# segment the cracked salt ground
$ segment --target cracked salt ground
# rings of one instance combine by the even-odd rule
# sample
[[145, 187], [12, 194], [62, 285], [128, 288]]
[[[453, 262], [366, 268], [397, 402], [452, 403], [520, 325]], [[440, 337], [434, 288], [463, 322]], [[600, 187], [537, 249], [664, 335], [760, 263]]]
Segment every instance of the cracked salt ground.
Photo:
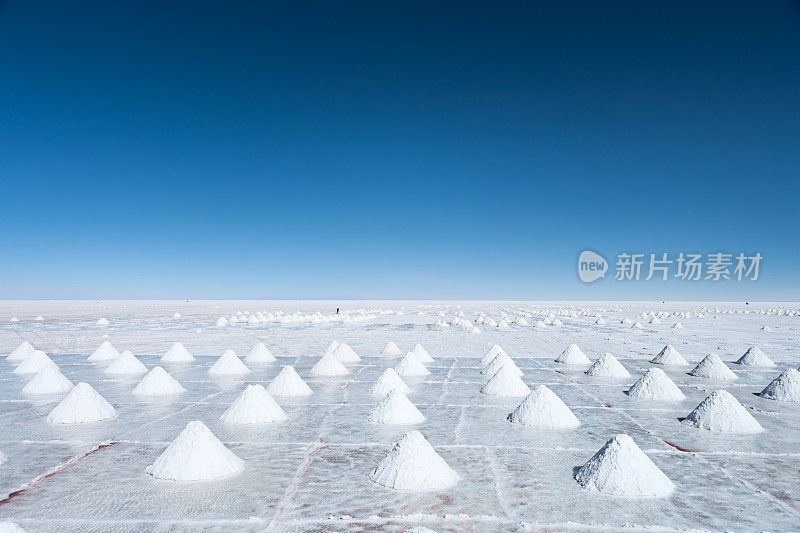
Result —
[[[510, 329], [474, 335], [458, 328], [438, 332], [432, 324], [455, 316], [457, 308], [408, 306], [405, 315], [382, 315], [373, 322], [213, 327], [220, 315], [233, 316], [245, 303], [132, 303], [85, 307], [85, 303], [8, 302], [0, 304], [0, 353], [9, 354], [25, 339], [47, 354], [73, 383], [87, 382], [115, 407], [119, 416], [105, 422], [55, 427], [43, 419], [66, 394], [25, 397], [20, 391], [31, 377], [11, 374], [15, 364], [0, 360], [0, 450], [8, 457], [0, 466], [0, 492], [14, 495], [0, 502], [0, 518], [16, 521], [28, 531], [144, 531], [188, 528], [233, 531], [405, 531], [420, 524], [436, 531], [517, 531], [527, 525], [554, 530], [630, 525], [673, 529], [800, 529], [800, 491], [795, 485], [800, 463], [799, 404], [766, 399], [756, 395], [785, 369], [797, 367], [797, 317], [718, 313], [719, 318], [679, 317], [686, 329], [672, 330], [673, 318], [655, 326], [637, 315], [663, 307], [639, 305], [602, 310], [606, 324], [595, 324], [596, 316], [559, 314], [564, 326], [541, 329], [511, 325]], [[677, 487], [670, 497], [635, 501], [585, 491], [572, 476], [613, 434], [627, 433]], [[520, 368], [529, 387], [545, 384], [576, 414], [582, 425], [573, 429], [543, 430], [510, 423], [506, 418], [524, 398], [494, 398], [477, 392], [486, 380], [479, 362], [491, 344], [499, 344]], [[218, 482], [180, 483], [155, 480], [144, 471], [192, 420], [201, 419], [221, 442], [246, 463], [243, 472]], [[374, 484], [368, 476], [399, 438], [412, 428], [420, 431], [461, 480], [450, 488], [419, 493], [396, 491]], [[403, 378], [411, 389], [408, 398], [427, 418], [411, 427], [369, 424], [364, 417], [381, 399], [369, 390], [386, 368], [395, 367], [403, 355], [381, 354], [390, 339], [405, 353], [419, 342], [433, 358], [429, 375]], [[287, 414], [287, 421], [250, 427], [223, 423], [218, 419], [250, 383], [267, 386], [284, 365], [292, 365], [314, 392], [311, 396], [274, 398]], [[110, 376], [104, 372], [111, 362], [87, 363], [86, 358], [106, 339], [121, 352], [130, 349], [149, 370], [159, 364], [188, 390], [170, 398], [139, 398], [129, 394], [141, 376]], [[758, 435], [719, 434], [686, 426], [679, 421], [718, 387], [729, 391], [766, 430]], [[587, 366], [569, 367], [553, 360], [574, 342], [594, 361], [605, 352], [614, 353], [632, 376], [614, 380], [584, 375]], [[688, 398], [666, 403], [629, 397], [624, 392], [650, 368], [660, 367]], [[206, 372], [226, 348], [246, 355], [260, 341], [278, 358], [272, 363], [247, 364], [249, 375], [213, 377]], [[314, 378], [307, 375], [333, 339], [348, 343], [363, 361], [348, 364], [347, 376]], [[731, 383], [686, 375], [701, 359], [713, 352], [740, 377]], [[752, 345], [759, 345], [778, 366], [772, 369], [744, 367], [733, 363]], [[482, 311], [500, 320], [501, 314], [537, 305], [474, 303], [461, 307], [468, 319]], [[670, 343], [693, 365], [685, 368], [653, 365], [648, 361]], [[175, 341], [181, 341], [197, 360], [187, 363], [162, 363], [159, 359]], [[249, 307], [307, 312], [320, 302], [261, 302]], [[641, 331], [619, 324], [626, 316], [644, 323]], [[93, 324], [104, 315], [112, 324], [101, 329]], [[366, 304], [399, 310], [398, 302]], [[47, 316], [46, 327], [25, 318]], [[673, 310], [697, 312], [695, 305]], [[539, 306], [562, 314], [558, 306]], [[600, 310], [595, 304], [574, 309]], [[751, 502], [743, 516], [741, 502]]]

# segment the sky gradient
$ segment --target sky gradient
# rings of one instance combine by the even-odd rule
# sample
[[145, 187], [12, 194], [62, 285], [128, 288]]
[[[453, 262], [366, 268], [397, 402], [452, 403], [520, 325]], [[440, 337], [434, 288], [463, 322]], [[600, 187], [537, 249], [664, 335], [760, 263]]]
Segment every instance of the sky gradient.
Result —
[[[800, 300], [800, 215], [800, 3], [788, 1], [667, 2], [427, 3], [189, 2], [78, 2], [0, 1], [0, 250], [0, 298], [301, 298], [343, 296], [370, 298]], [[587, 247], [612, 260], [618, 252], [760, 252], [764, 258], [758, 282], [615, 282], [609, 278], [586, 286], [576, 276], [577, 255]]]

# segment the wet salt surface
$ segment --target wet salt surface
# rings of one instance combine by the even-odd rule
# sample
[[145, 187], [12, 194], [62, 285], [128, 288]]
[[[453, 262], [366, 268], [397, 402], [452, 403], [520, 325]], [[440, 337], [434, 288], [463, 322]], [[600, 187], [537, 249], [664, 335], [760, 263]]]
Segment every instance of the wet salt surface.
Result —
[[[12, 374], [13, 365], [0, 360], [0, 449], [7, 457], [0, 470], [0, 506], [0, 518], [14, 520], [30, 531], [163, 531], [193, 529], [220, 531], [402, 531], [419, 523], [438, 531], [496, 531], [585, 529], [632, 526], [674, 529], [793, 530], [800, 529], [800, 405], [765, 400], [755, 395], [784, 369], [800, 363], [799, 317], [746, 314], [662, 319], [663, 324], [636, 331], [618, 321], [645, 311], [697, 311], [702, 305], [639, 304], [616, 311], [608, 304], [575, 304], [575, 309], [601, 310], [606, 324], [596, 325], [594, 316], [560, 317], [565, 326], [540, 329], [517, 327], [475, 335], [460, 330], [436, 331], [432, 325], [439, 319], [452, 320], [457, 307], [423, 307], [424, 316], [417, 316], [417, 302], [347, 302], [352, 307], [410, 310], [405, 316], [379, 315], [377, 319], [351, 324], [339, 323], [211, 327], [218, 317], [246, 310], [329, 311], [327, 302], [125, 302], [101, 304], [78, 302], [0, 302], [0, 352], [7, 354], [25, 338], [47, 352], [71, 381], [89, 383], [120, 412], [112, 421], [72, 426], [53, 426], [43, 419], [63, 396], [25, 397], [20, 391], [29, 378]], [[672, 497], [655, 500], [630, 500], [585, 491], [572, 479], [573, 473], [615, 433], [628, 433], [677, 487]], [[527, 385], [547, 384], [573, 411], [582, 424], [574, 430], [543, 430], [511, 424], [504, 419], [523, 398], [495, 398], [477, 392], [486, 380], [477, 361], [492, 342], [500, 344], [524, 372]], [[191, 420], [200, 419], [247, 465], [241, 475], [215, 482], [179, 483], [155, 480], [144, 471]], [[418, 428], [462, 479], [448, 490], [419, 493], [396, 492], [370, 482], [368, 475], [401, 435]], [[381, 398], [368, 393], [371, 385], [403, 356], [380, 355], [387, 341], [394, 340], [405, 353], [419, 341], [435, 359], [429, 376], [404, 379], [413, 390], [408, 396], [428, 420], [413, 426], [371, 425], [364, 417]], [[86, 358], [106, 338], [120, 350], [130, 349], [150, 370], [174, 341], [182, 341], [198, 360], [161, 365], [189, 390], [182, 395], [142, 399], [129, 394], [141, 377], [113, 377], [102, 373], [108, 363], [87, 363]], [[268, 384], [284, 364], [292, 364], [315, 392], [309, 397], [275, 398], [289, 416], [286, 422], [256, 427], [227, 425], [217, 420], [248, 383]], [[686, 375], [692, 367], [660, 367], [688, 397], [680, 402], [648, 402], [623, 394], [652, 365], [648, 361], [668, 342], [693, 363], [714, 352], [740, 377], [734, 382], [715, 382]], [[766, 429], [758, 435], [719, 434], [687, 427], [678, 421], [717, 387], [730, 391]], [[605, 351], [614, 354], [632, 375], [627, 379], [589, 378], [581, 367], [566, 367], [552, 361], [573, 341], [593, 360]], [[250, 375], [213, 378], [206, 371], [226, 348], [243, 357], [260, 340], [279, 358], [270, 364], [248, 364]], [[307, 373], [333, 339], [349, 343], [364, 360], [347, 365], [352, 374], [338, 378], [310, 378]], [[554, 309], [554, 304], [461, 303], [467, 320], [483, 311], [492, 316], [518, 309]], [[779, 365], [773, 369], [747, 369], [732, 363], [755, 343]], [[95, 326], [100, 315], [109, 318], [110, 327]], [[677, 319], [687, 327], [681, 331], [669, 328]], [[37, 313], [46, 317], [43, 323], [32, 322]], [[774, 331], [759, 331], [767, 323]]]

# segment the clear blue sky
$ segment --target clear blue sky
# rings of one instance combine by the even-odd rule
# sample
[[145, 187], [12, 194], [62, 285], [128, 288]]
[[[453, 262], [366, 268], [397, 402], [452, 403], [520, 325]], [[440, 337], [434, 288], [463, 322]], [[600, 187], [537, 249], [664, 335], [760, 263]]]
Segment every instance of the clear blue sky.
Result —
[[[149, 298], [374, 297], [581, 299], [609, 298], [740, 299], [800, 299], [800, 214], [800, 4], [791, 1], [537, 2], [494, 3], [431, 2], [63, 2], [8, 0], [0, 2], [0, 297]], [[613, 258], [620, 251], [663, 252], [761, 252], [764, 258], [758, 283], [578, 282], [576, 256], [586, 247]]]

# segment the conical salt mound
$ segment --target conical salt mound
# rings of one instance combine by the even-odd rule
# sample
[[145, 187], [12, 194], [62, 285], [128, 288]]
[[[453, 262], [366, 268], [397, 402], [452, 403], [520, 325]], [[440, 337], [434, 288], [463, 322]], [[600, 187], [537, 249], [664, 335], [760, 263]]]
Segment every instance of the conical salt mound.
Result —
[[274, 356], [264, 343], [259, 343], [253, 347], [253, 348], [245, 359], [246, 363], [267, 363], [277, 361]]
[[718, 356], [714, 354], [710, 354], [703, 359], [696, 367], [689, 372], [689, 374], [696, 377], [700, 377], [718, 380], [734, 380], [738, 378], [734, 372], [730, 370]]
[[581, 349], [579, 348], [577, 344], [570, 344], [564, 351], [554, 362], [570, 365], [580, 365], [591, 364], [591, 362]]
[[745, 366], [770, 368], [775, 367], [775, 363], [759, 348], [756, 346], [751, 346], [736, 363]]
[[783, 372], [758, 394], [763, 398], [780, 401], [791, 402], [800, 402], [800, 371], [790, 368]]
[[233, 350], [226, 350], [209, 369], [206, 373], [214, 375], [242, 375], [250, 372], [246, 365], [240, 360]]
[[394, 388], [385, 398], [380, 401], [366, 417], [369, 422], [376, 424], [416, 424], [425, 421], [425, 417], [407, 397], [400, 391]]
[[335, 340], [333, 341], [331, 341], [331, 342], [325, 351], [326, 353], [329, 352], [333, 352], [339, 344], [339, 342]]
[[584, 374], [595, 377], [622, 378], [632, 377], [625, 367], [616, 359], [616, 357], [609, 353], [602, 354], [586, 371]]
[[579, 426], [580, 422], [569, 408], [554, 392], [544, 385], [540, 385], [535, 388], [507, 418], [510, 422], [527, 426], [543, 428], [573, 428]]
[[181, 393], [187, 390], [161, 367], [157, 365], [147, 373], [133, 390], [131, 394], [143, 396], [156, 396], [169, 395]]
[[73, 389], [73, 385], [71, 381], [62, 374], [57, 366], [54, 364], [46, 366], [29, 381], [21, 391], [26, 394], [58, 394], [68, 392]]
[[389, 341], [384, 349], [382, 353], [388, 355], [399, 355], [403, 353], [394, 341]]
[[35, 349], [31, 343], [25, 340], [13, 351], [5, 359], [10, 362], [19, 362], [23, 361], [35, 351]]
[[667, 345], [650, 361], [651, 363], [669, 366], [688, 366], [689, 364], [687, 360], [671, 345]]
[[287, 419], [286, 413], [270, 395], [261, 384], [247, 386], [246, 388], [234, 402], [220, 417], [221, 422], [236, 424], [265, 424], [282, 421]]
[[450, 487], [459, 481], [459, 475], [439, 456], [431, 445], [419, 431], [414, 430], [403, 435], [386, 456], [373, 471], [370, 475], [370, 479], [377, 484], [396, 490], [413, 491], [436, 490]]
[[58, 424], [72, 424], [96, 422], [116, 417], [117, 413], [113, 406], [108, 402], [88, 384], [83, 382], [77, 384], [71, 391], [49, 414], [46, 419], [49, 423]]
[[311, 389], [296, 372], [293, 366], [288, 365], [283, 367], [279, 373], [270, 383], [267, 388], [270, 395], [275, 396], [281, 396], [288, 397], [309, 395], [313, 393]]
[[27, 357], [21, 364], [14, 369], [13, 374], [34, 374], [38, 373], [46, 367], [49, 366], [57, 366], [43, 351], [35, 350], [32, 354]]
[[349, 372], [345, 366], [335, 357], [333, 353], [327, 353], [313, 366], [309, 372], [309, 376], [316, 377], [330, 377], [343, 376], [349, 374]]
[[406, 394], [410, 393], [412, 389], [406, 384], [393, 368], [387, 368], [382, 374], [378, 380], [370, 390], [370, 393], [376, 395], [385, 395], [395, 389], [396, 389]]
[[181, 342], [175, 342], [172, 346], [160, 359], [163, 362], [190, 362], [196, 360], [184, 346]]
[[489, 349], [481, 359], [479, 364], [483, 367], [487, 366], [495, 357], [502, 353], [507, 354], [501, 346], [494, 344]]
[[511, 397], [527, 396], [531, 391], [518, 374], [514, 370], [512, 366], [506, 365], [499, 369], [480, 390], [481, 393], [488, 395]]
[[15, 522], [7, 521], [0, 521], [0, 533], [26, 533], [24, 529]]
[[120, 354], [110, 341], [105, 341], [88, 357], [88, 361], [92, 362], [113, 360], [119, 357]]
[[128, 350], [124, 350], [120, 355], [110, 366], [105, 369], [105, 374], [118, 375], [134, 375], [147, 373], [147, 367], [142, 363]]
[[575, 479], [583, 488], [611, 495], [630, 497], [648, 498], [667, 497], [674, 491], [675, 487], [671, 481], [636, 444], [632, 438], [625, 434], [618, 434], [611, 439], [588, 461], [577, 471]]
[[656, 368], [652, 368], [647, 370], [643, 376], [633, 384], [626, 394], [632, 397], [645, 400], [674, 401], [682, 400], [686, 398], [682, 391], [678, 387], [666, 374], [663, 370]]
[[412, 351], [423, 364], [429, 364], [434, 362], [434, 360], [427, 351], [421, 344], [416, 344]]
[[413, 352], [408, 352], [399, 362], [395, 369], [398, 375], [402, 377], [411, 376], [419, 376], [431, 374], [424, 365]]
[[345, 343], [338, 343], [333, 349], [328, 352], [333, 354], [335, 358], [344, 363], [348, 363], [359, 362], [361, 359], [357, 354], [350, 346]]
[[189, 423], [173, 442], [169, 445], [153, 464], [147, 467], [146, 471], [155, 478], [176, 481], [205, 481], [225, 478], [238, 473], [244, 468], [244, 462], [232, 452], [198, 419]]
[[756, 433], [764, 430], [757, 421], [736, 399], [733, 395], [724, 390], [717, 390], [701, 402], [682, 422], [687, 425], [707, 430], [730, 433]]
[[491, 376], [495, 374], [502, 368], [507, 366], [517, 375], [521, 377], [523, 373], [509, 356], [504, 352], [497, 355], [480, 373]]

